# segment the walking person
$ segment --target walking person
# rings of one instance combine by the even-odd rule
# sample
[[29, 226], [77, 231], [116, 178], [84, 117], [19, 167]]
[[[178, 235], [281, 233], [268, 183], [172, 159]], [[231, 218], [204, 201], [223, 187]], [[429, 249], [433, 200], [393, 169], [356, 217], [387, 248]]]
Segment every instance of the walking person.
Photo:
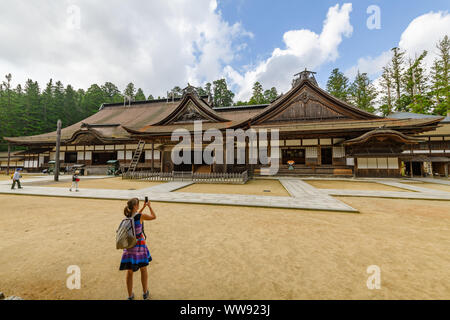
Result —
[[13, 182], [11, 188], [11, 189], [15, 189], [16, 182], [18, 185], [18, 189], [24, 189], [21, 186], [20, 180], [21, 176], [20, 173], [21, 169], [19, 168], [17, 168], [13, 175]]
[[75, 187], [75, 191], [78, 192], [79, 192], [78, 188], [78, 184], [80, 180], [79, 175], [80, 172], [77, 170], [72, 177], [72, 184], [69, 190], [71, 192], [73, 187]]
[[[146, 239], [143, 222], [145, 220], [153, 220], [157, 218], [151, 206], [149, 201], [145, 202], [141, 209], [139, 211], [139, 201], [137, 198], [128, 199], [127, 205], [124, 209], [124, 215], [129, 218], [133, 216], [137, 241], [135, 246], [126, 250], [124, 248], [119, 270], [127, 270], [126, 277], [126, 283], [128, 294], [128, 300], [134, 300], [133, 285], [133, 274], [140, 269], [141, 277], [141, 281], [143, 292], [143, 299], [147, 301], [149, 297], [148, 280], [148, 274], [147, 267], [152, 259], [146, 243]], [[142, 213], [147, 206], [150, 210], [150, 214]]]

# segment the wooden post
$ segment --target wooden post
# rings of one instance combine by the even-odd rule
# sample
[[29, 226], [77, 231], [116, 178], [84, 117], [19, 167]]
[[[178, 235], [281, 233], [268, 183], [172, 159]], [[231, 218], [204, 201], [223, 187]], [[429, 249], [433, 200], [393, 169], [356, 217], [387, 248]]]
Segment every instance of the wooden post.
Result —
[[7, 170], [7, 175], [9, 175], [10, 171], [10, 152], [11, 150], [10, 143], [8, 143], [8, 155]]
[[151, 158], [152, 156], [151, 163], [151, 172], [154, 172], [154, 140], [152, 140], [152, 145]]
[[413, 171], [412, 162], [410, 159], [410, 177], [413, 178]]
[[58, 120], [57, 123], [57, 130], [56, 149], [55, 160], [55, 164], [54, 181], [59, 181], [60, 161], [60, 150], [61, 130], [61, 120]]

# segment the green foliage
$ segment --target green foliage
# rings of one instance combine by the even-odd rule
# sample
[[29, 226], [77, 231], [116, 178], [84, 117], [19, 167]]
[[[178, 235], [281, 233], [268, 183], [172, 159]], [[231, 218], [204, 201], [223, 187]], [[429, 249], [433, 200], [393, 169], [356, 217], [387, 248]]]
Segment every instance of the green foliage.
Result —
[[231, 106], [233, 103], [234, 93], [230, 90], [228, 90], [226, 80], [224, 79], [220, 79], [213, 82], [213, 95], [214, 107], [224, 107]]
[[326, 89], [330, 94], [344, 101], [348, 101], [349, 93], [349, 79], [341, 72], [340, 72], [338, 68], [334, 68], [336, 69], [333, 69], [329, 78], [327, 82]]
[[363, 110], [371, 112], [375, 112], [374, 102], [377, 96], [377, 93], [366, 73], [361, 73], [358, 71], [354, 81], [350, 87], [350, 100], [354, 105]]
[[447, 35], [436, 45], [438, 52], [438, 58], [434, 62], [432, 67], [431, 76], [431, 93], [433, 104], [433, 114], [446, 115], [450, 110], [450, 86], [449, 79], [450, 57], [450, 41]]

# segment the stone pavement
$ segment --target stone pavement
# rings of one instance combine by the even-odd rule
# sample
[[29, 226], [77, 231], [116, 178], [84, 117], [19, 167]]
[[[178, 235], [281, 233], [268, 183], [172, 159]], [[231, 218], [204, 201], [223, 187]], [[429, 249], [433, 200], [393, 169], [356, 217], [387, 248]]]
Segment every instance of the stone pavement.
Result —
[[383, 191], [357, 190], [331, 189], [323, 189], [321, 190], [331, 196], [339, 196], [362, 197], [390, 198], [395, 199], [406, 199], [429, 200], [445, 200], [450, 201], [450, 192], [440, 191], [442, 192], [436, 191], [436, 193], [424, 192], [405, 192]]
[[[31, 186], [26, 186], [22, 189], [11, 190], [9, 181], [0, 185], [0, 194], [14, 194], [59, 197], [86, 198], [120, 200], [126, 200], [133, 197], [137, 197], [143, 200], [146, 195], [150, 200], [155, 201], [185, 203], [211, 204], [245, 206], [300, 209], [330, 211], [357, 212], [357, 210], [340, 201], [335, 199], [312, 187], [308, 189], [308, 185], [300, 180], [296, 180], [297, 186], [301, 186], [310, 193], [302, 195], [300, 191], [296, 193], [296, 197], [286, 197], [228, 194], [196, 193], [170, 192], [188, 185], [193, 182], [176, 182], [163, 183], [156, 186], [138, 190], [118, 190], [96, 189], [86, 189], [80, 188], [78, 192], [71, 192], [66, 188]], [[27, 182], [33, 182], [37, 180], [44, 181], [49, 179], [46, 177], [39, 177], [35, 179], [27, 179]]]
[[[291, 197], [262, 196], [254, 195], [172, 192], [192, 184], [192, 182], [178, 181], [163, 183], [147, 188], [135, 190], [80, 189], [80, 192], [71, 192], [66, 188], [25, 185], [23, 189], [10, 190], [11, 180], [0, 181], [0, 194], [15, 194], [43, 196], [103, 199], [118, 200], [126, 200], [133, 197], [137, 197], [143, 200], [146, 195], [152, 201], [183, 203], [212, 204], [261, 207], [300, 209], [330, 211], [357, 212], [359, 211], [332, 196], [349, 196], [406, 199], [450, 200], [450, 192], [440, 191], [401, 183], [401, 179], [367, 179], [361, 180], [353, 179], [349, 181], [369, 181], [397, 187], [413, 191], [415, 192], [372, 191], [368, 190], [352, 190], [318, 189], [298, 178], [279, 178], [280, 182], [289, 193]], [[48, 182], [52, 180], [52, 176], [41, 176], [22, 180], [26, 183]], [[61, 176], [60, 181], [70, 181], [71, 176]], [[88, 179], [109, 178], [104, 176], [88, 176]]]
[[433, 183], [437, 184], [448, 185], [450, 186], [450, 180], [448, 179], [429, 178], [428, 178], [415, 178], [411, 179], [414, 180], [429, 183]]

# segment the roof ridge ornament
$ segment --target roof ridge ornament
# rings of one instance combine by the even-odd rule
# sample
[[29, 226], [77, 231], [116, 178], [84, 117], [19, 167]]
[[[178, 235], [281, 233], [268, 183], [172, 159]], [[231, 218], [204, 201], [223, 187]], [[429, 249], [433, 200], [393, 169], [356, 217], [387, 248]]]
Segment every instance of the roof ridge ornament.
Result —
[[197, 87], [193, 86], [189, 83], [188, 83], [187, 87], [186, 87], [182, 90], [183, 92], [182, 98], [184, 98], [187, 94], [191, 94], [194, 95], [199, 98], [198, 89]]
[[316, 72], [310, 71], [305, 68], [305, 70], [298, 73], [294, 75], [294, 79], [292, 81], [292, 87], [294, 87], [303, 80], [308, 80], [314, 84], [314, 85], [318, 86], [318, 84], [315, 78], [314, 74], [318, 73]]

